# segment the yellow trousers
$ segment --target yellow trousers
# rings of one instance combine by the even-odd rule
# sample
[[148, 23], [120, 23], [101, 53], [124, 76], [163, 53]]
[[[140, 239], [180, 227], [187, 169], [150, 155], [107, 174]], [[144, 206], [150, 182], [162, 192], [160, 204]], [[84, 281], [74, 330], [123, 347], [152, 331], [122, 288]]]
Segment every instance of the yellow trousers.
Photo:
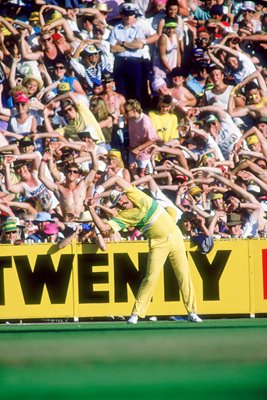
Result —
[[184, 304], [187, 312], [196, 312], [196, 303], [195, 294], [192, 282], [187, 258], [183, 238], [179, 228], [176, 230], [171, 232], [166, 238], [152, 239], [149, 240], [149, 254], [146, 275], [142, 282], [137, 294], [135, 303], [132, 312], [140, 317], [144, 318], [146, 314], [160, 274], [166, 260], [169, 257], [177, 279]]

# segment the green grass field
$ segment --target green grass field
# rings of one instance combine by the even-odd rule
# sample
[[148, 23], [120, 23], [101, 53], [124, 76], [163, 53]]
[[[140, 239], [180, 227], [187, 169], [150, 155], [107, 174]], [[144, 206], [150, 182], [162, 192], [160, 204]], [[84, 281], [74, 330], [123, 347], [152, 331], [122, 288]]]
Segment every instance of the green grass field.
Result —
[[98, 399], [183, 399], [236, 399], [267, 399], [267, 318], [206, 320], [201, 324], [192, 324], [185, 322], [160, 321], [156, 322], [141, 322], [134, 326], [128, 325], [124, 322], [101, 322], [81, 323], [0, 325], [0, 399]]

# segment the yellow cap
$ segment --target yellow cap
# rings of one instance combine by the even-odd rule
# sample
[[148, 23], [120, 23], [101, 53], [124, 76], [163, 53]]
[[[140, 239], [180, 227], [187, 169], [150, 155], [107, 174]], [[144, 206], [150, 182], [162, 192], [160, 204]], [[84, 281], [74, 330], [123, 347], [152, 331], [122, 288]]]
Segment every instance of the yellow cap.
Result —
[[71, 90], [70, 85], [68, 82], [64, 82], [60, 83], [57, 87], [58, 94], [59, 92], [60, 94], [63, 93], [69, 92]]
[[[0, 23], [0, 29], [3, 35], [6, 36], [10, 36], [11, 34], [11, 32], [9, 30], [4, 24]], [[12, 22], [13, 20], [12, 18], [6, 17], [5, 20], [9, 22]]]
[[221, 193], [214, 192], [211, 196], [210, 199], [213, 200], [219, 199], [223, 198], [223, 194]]
[[256, 135], [253, 135], [249, 136], [246, 140], [247, 144], [250, 145], [257, 143], [259, 143], [258, 137]]
[[190, 195], [194, 196], [203, 192], [202, 191], [200, 188], [201, 187], [196, 186], [192, 187], [189, 189], [189, 191]]
[[45, 24], [50, 24], [55, 21], [60, 19], [63, 18], [61, 13], [55, 10], [52, 14], [49, 20], [45, 22], [47, 23]]

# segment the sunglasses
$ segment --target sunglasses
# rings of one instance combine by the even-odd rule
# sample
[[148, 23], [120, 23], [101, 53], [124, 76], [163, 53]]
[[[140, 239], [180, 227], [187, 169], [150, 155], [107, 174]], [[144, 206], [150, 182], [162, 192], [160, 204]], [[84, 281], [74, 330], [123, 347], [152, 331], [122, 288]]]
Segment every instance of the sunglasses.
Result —
[[47, 42], [53, 41], [52, 40], [52, 38], [50, 37], [48, 38], [42, 38], [42, 41]]
[[15, 234], [18, 232], [16, 231], [10, 231], [8, 232], [3, 232], [7, 235], [10, 235]]
[[57, 69], [62, 70], [66, 68], [63, 66], [55, 66], [54, 69], [57, 70]]
[[15, 103], [15, 105], [14, 103], [15, 107], [21, 106], [20, 105], [24, 107], [26, 104], [27, 103], [18, 102], [20, 103]]
[[68, 169], [67, 172], [68, 174], [72, 173], [75, 174], [79, 174], [79, 171], [78, 170]]

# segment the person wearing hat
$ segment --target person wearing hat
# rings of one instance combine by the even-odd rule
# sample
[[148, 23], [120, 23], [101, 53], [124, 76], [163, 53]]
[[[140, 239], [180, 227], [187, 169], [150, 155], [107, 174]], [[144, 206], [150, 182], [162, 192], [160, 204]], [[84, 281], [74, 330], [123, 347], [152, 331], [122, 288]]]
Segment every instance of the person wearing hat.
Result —
[[[56, 88], [53, 89], [53, 91], [56, 95], [65, 93], [69, 91], [70, 91], [76, 94], [78, 99], [79, 99], [88, 105], [88, 101], [86, 97], [86, 93], [78, 79], [74, 76], [72, 76], [67, 73], [67, 69], [65, 64], [61, 62], [56, 62], [53, 69], [52, 80], [55, 84], [56, 81], [57, 85]], [[45, 89], [50, 91], [49, 87]]]
[[84, 47], [83, 43], [83, 49], [80, 54], [81, 58], [81, 62], [74, 57], [70, 58], [70, 66], [74, 69], [75, 73], [79, 75], [85, 82], [88, 88], [87, 94], [91, 95], [93, 86], [93, 78], [97, 78], [101, 81], [102, 74], [107, 71], [110, 71], [111, 66], [109, 65], [109, 61], [106, 53], [102, 52], [101, 49], [94, 44], [88, 44]]
[[37, 213], [35, 217], [32, 221], [35, 227], [36, 225], [38, 230], [34, 230], [31, 234], [30, 232], [27, 237], [27, 241], [28, 243], [32, 243], [32, 242], [36, 243], [40, 242], [44, 244], [46, 236], [44, 232], [45, 227], [47, 224], [54, 223], [54, 219], [53, 221], [51, 214], [48, 212], [42, 211], [38, 213]]
[[255, 19], [254, 16], [256, 12], [255, 3], [256, 2], [250, 1], [244, 1], [240, 9], [240, 15], [242, 19], [238, 18], [237, 20], [239, 24], [239, 27], [249, 31], [250, 35], [256, 32], [260, 32], [262, 29], [262, 25], [260, 19]]
[[257, 136], [257, 135], [254, 134], [247, 137], [246, 142], [250, 150], [254, 152], [258, 152], [261, 153], [262, 147], [261, 149], [261, 144]]
[[28, 75], [23, 79], [22, 84], [27, 90], [29, 99], [34, 98], [36, 98], [37, 95], [41, 90], [43, 86], [43, 81], [37, 77], [30, 75]]
[[104, 181], [114, 174], [120, 176], [124, 179], [129, 182], [131, 181], [131, 176], [129, 171], [125, 166], [123, 161], [122, 156], [120, 151], [116, 149], [111, 149], [108, 151], [107, 158], [107, 169], [104, 177]]
[[84, 40], [93, 39], [92, 30], [94, 24], [100, 23], [108, 29], [105, 33], [105, 39], [108, 39], [108, 36], [110, 33], [109, 27], [107, 21], [112, 10], [112, 9], [108, 7], [106, 3], [98, 3], [93, 7], [80, 7], [78, 10], [78, 17], [82, 16], [83, 27], [82, 34]]
[[37, 11], [32, 11], [30, 15], [29, 16], [29, 23], [33, 28], [36, 33], [40, 33], [40, 21], [39, 12]]
[[[178, 227], [167, 212], [154, 200], [119, 176], [115, 175], [98, 187], [95, 194], [94, 199], [90, 201], [89, 210], [96, 225], [102, 234], [112, 230], [115, 232], [130, 227], [136, 227], [145, 234], [149, 241], [149, 254], [146, 275], [142, 282], [136, 297], [136, 300], [130, 317], [127, 323], [134, 324], [138, 322], [139, 317], [144, 318], [146, 314], [160, 274], [167, 258], [169, 256], [178, 281], [184, 304], [188, 313], [188, 321], [193, 322], [203, 322], [196, 313], [196, 302], [194, 290], [191, 278], [182, 235]], [[113, 207], [117, 208], [118, 214], [107, 222], [103, 222], [96, 212], [96, 202], [100, 194], [113, 185], [120, 187], [122, 191], [117, 195], [110, 199]]]
[[59, 230], [56, 223], [54, 222], [49, 222], [44, 225], [43, 230], [44, 238], [44, 242], [53, 243], [57, 243], [64, 238], [63, 234], [60, 232], [59, 231]]
[[54, 130], [51, 124], [49, 117], [50, 112], [49, 107], [55, 107], [56, 107], [58, 101], [60, 101], [61, 108], [61, 112], [67, 123], [66, 127], [58, 128], [57, 127], [56, 131], [67, 139], [71, 139], [77, 141], [78, 137], [78, 133], [84, 131], [85, 126], [94, 126], [97, 135], [99, 143], [104, 143], [105, 139], [100, 126], [91, 111], [81, 102], [77, 98], [75, 94], [71, 92], [67, 92], [60, 95], [56, 97], [51, 101], [48, 108], [47, 105], [44, 110], [44, 120], [47, 131], [51, 133], [55, 131]]
[[154, 76], [161, 76], [167, 83], [169, 86], [171, 83], [171, 71], [178, 66], [178, 68], [181, 64], [181, 58], [179, 42], [179, 35], [176, 30], [177, 26], [177, 19], [173, 17], [169, 17], [164, 20], [164, 25], [163, 32], [160, 36], [158, 40], [158, 46], [155, 53], [155, 57], [153, 59], [153, 70]]
[[114, 89], [115, 84], [114, 80], [114, 76], [113, 73], [108, 72], [104, 72], [102, 76], [103, 94], [102, 92], [101, 96], [105, 101], [108, 107], [109, 111], [113, 118], [114, 125], [118, 125], [119, 123], [119, 117], [124, 114], [124, 105], [126, 101], [125, 97]]
[[233, 212], [228, 214], [227, 215], [227, 220], [226, 224], [228, 228], [229, 233], [231, 238], [242, 238], [243, 236], [243, 231], [242, 226], [243, 224], [241, 219], [241, 215], [238, 213]]
[[111, 51], [114, 55], [114, 79], [116, 86], [116, 90], [126, 98], [132, 98], [142, 103], [143, 99], [147, 99], [148, 92], [147, 87], [147, 75], [143, 63], [143, 48], [146, 43], [146, 37], [143, 30], [136, 22], [136, 17], [138, 9], [134, 3], [122, 3], [120, 7], [120, 11], [122, 19], [121, 23], [117, 24], [111, 32], [109, 40], [111, 47]]
[[13, 98], [14, 105], [15, 109], [15, 113], [8, 109], [3, 109], [4, 115], [10, 116], [9, 122], [9, 131], [18, 134], [26, 135], [36, 133], [37, 131], [37, 120], [35, 116], [30, 111], [30, 101], [27, 95], [21, 92], [17, 92]]
[[[225, 206], [222, 192], [218, 192], [214, 190], [213, 190], [209, 196], [208, 196], [211, 203], [211, 210], [221, 212], [225, 212]], [[225, 218], [226, 220], [226, 217]]]
[[49, 159], [52, 159], [53, 155], [50, 151], [45, 152], [41, 161], [39, 170], [38, 177], [45, 187], [54, 193], [59, 200], [63, 216], [66, 221], [74, 218], [69, 216], [71, 215], [77, 218], [80, 212], [84, 211], [84, 201], [89, 187], [92, 183], [98, 170], [98, 162], [94, 150], [88, 148], [88, 152], [92, 159], [92, 168], [83, 179], [82, 176], [82, 172], [78, 164], [74, 162], [67, 165], [64, 172], [65, 174], [65, 182], [54, 182], [47, 178], [45, 174], [45, 166]]
[[2, 225], [1, 229], [2, 227], [1, 241], [0, 239], [1, 244], [16, 244], [16, 240], [17, 242], [19, 240], [18, 231], [17, 225], [13, 221], [9, 220], [11, 221], [7, 221]]
[[182, 16], [185, 17], [189, 16], [189, 12], [188, 7], [185, 1], [169, 0], [165, 2], [165, 15], [159, 20], [157, 28], [157, 31], [159, 35], [160, 36], [163, 32], [166, 18], [170, 17], [175, 19], [177, 24], [176, 29], [180, 37], [183, 36], [183, 32], [184, 26], [183, 28]]
[[81, 141], [81, 143], [77, 143], [77, 146], [75, 146], [75, 143], [70, 146], [72, 148], [76, 148], [82, 151], [81, 146], [84, 147], [83, 145], [85, 144], [87, 150], [87, 148], [95, 152], [97, 156], [104, 154], [107, 154], [106, 144], [98, 144], [98, 137], [94, 128], [92, 125], [90, 125], [86, 127], [85, 126], [84, 131], [78, 133], [78, 136]]

